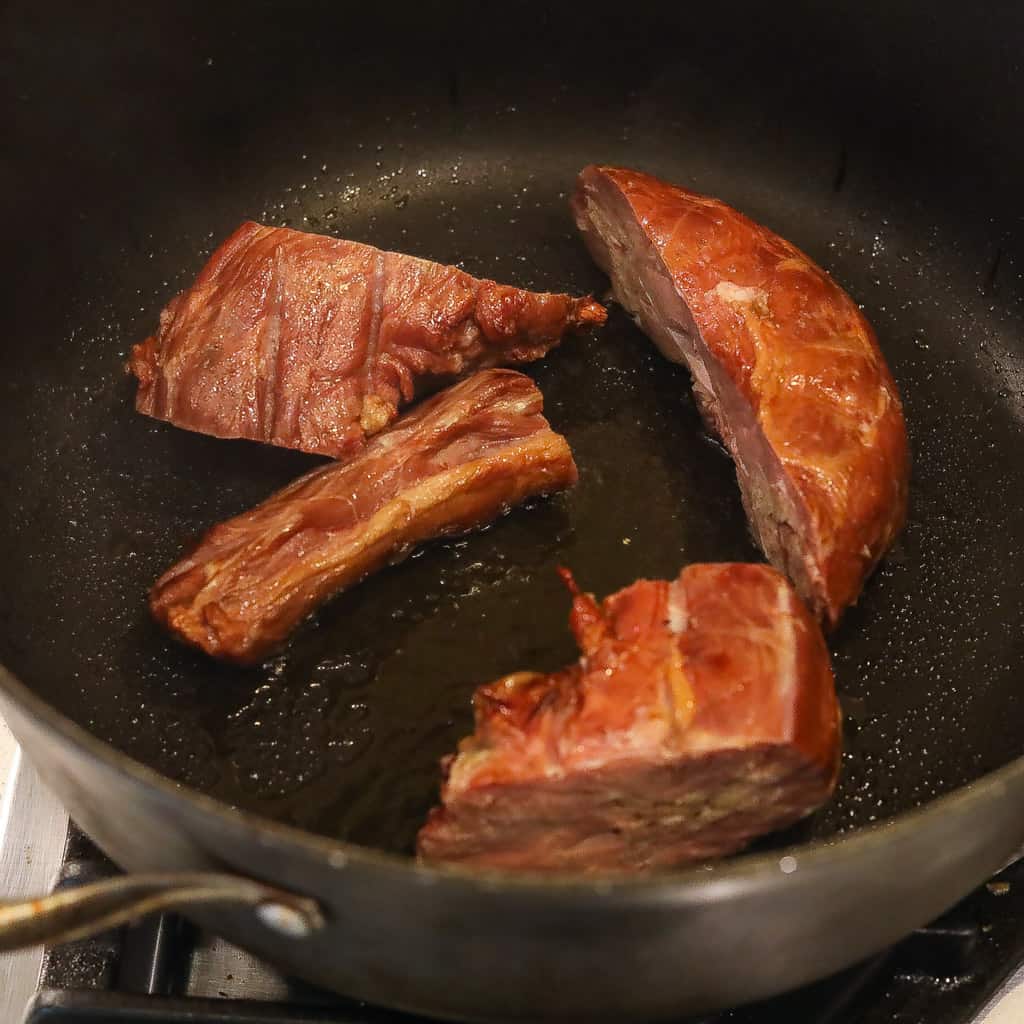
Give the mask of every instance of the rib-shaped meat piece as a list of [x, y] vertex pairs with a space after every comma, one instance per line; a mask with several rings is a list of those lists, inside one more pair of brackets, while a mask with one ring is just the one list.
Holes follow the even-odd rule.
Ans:
[[479, 368], [522, 363], [542, 357], [570, 331], [605, 322], [605, 309], [591, 300], [531, 292], [472, 277], [459, 269], [349, 241], [247, 222], [219, 247], [192, 286], [173, 299], [161, 314], [158, 333], [134, 347], [128, 367], [138, 380], [136, 407], [141, 412], [188, 429], [220, 437], [250, 439], [335, 457], [348, 457], [395, 418], [399, 406], [412, 400], [417, 378], [457, 375]]
[[579, 663], [554, 674], [518, 673], [482, 687], [475, 696], [476, 730], [446, 763], [441, 807], [434, 809], [419, 834], [418, 849], [422, 858], [521, 870], [626, 871], [681, 864], [729, 854], [759, 835], [791, 824], [820, 806], [835, 788], [840, 756], [840, 717], [828, 655], [821, 631], [786, 579], [769, 566], [748, 564], [698, 564], [685, 568], [675, 581], [639, 581], [598, 604], [576, 590], [571, 624], [583, 653]]
[[494, 369], [477, 374], [419, 405], [388, 431], [376, 436], [352, 461], [331, 463], [307, 474], [254, 509], [211, 529], [192, 553], [162, 576], [150, 592], [152, 614], [178, 637], [214, 656], [242, 663], [254, 663], [273, 651], [316, 606], [384, 565], [402, 560], [421, 540], [463, 532], [487, 523], [530, 496], [564, 489], [576, 482], [577, 473], [567, 441], [551, 429], [542, 414], [543, 398], [530, 379], [515, 371]]
[[669, 360], [688, 365], [705, 419], [731, 452], [753, 534], [770, 561], [788, 574], [813, 610], [833, 626], [902, 527], [906, 514], [910, 458], [900, 398], [870, 325], [836, 282], [796, 247], [721, 202], [624, 168], [589, 166], [582, 171], [572, 203], [576, 221], [595, 260], [611, 277], [615, 295]]

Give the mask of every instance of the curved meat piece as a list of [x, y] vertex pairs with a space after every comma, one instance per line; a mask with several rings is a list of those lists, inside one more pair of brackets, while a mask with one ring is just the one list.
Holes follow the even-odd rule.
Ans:
[[128, 368], [138, 378], [137, 410], [187, 429], [222, 437], [246, 438], [335, 457], [348, 456], [395, 418], [399, 406], [413, 399], [417, 377], [461, 374], [477, 368], [528, 362], [546, 354], [568, 332], [605, 322], [606, 310], [592, 300], [531, 292], [474, 278], [458, 269], [350, 241], [246, 222], [218, 248], [193, 285], [173, 299], [161, 314], [159, 332], [133, 348]]
[[441, 802], [419, 833], [418, 850], [423, 859], [457, 861], [480, 866], [530, 870], [623, 871], [681, 864], [731, 853], [759, 835], [789, 825], [813, 811], [829, 797], [837, 780], [840, 752], [840, 717], [827, 650], [820, 630], [785, 578], [767, 565], [699, 564], [685, 568], [675, 581], [639, 581], [597, 605], [592, 596], [576, 593], [571, 622], [583, 653], [579, 663], [552, 675], [518, 673], [483, 687], [475, 694], [476, 730], [447, 761]]
[[306, 475], [253, 510], [211, 529], [193, 552], [162, 576], [149, 594], [152, 614], [179, 638], [217, 657], [242, 663], [255, 663], [278, 647], [297, 624], [325, 600], [388, 563], [400, 562], [421, 540], [466, 531], [487, 523], [530, 496], [562, 490], [576, 482], [577, 472], [566, 440], [551, 430], [542, 413], [543, 397], [530, 379], [512, 370], [492, 370], [479, 373], [421, 404], [388, 431], [376, 437], [352, 461], [331, 463]]
[[722, 203], [625, 168], [589, 166], [582, 171], [572, 203], [576, 221], [595, 260], [611, 277], [616, 297], [669, 359], [689, 366], [702, 412], [733, 455], [745, 506], [756, 539], [771, 562], [787, 573], [813, 610], [833, 626], [902, 527], [906, 516], [910, 456], [900, 399], [873, 332], [853, 301], [825, 272], [791, 244]]

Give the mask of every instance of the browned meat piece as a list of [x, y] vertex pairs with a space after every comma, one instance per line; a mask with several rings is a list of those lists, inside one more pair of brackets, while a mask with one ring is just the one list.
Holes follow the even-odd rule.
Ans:
[[616, 297], [669, 359], [689, 366], [704, 415], [733, 455], [746, 510], [756, 539], [771, 562], [788, 574], [815, 612], [833, 626], [902, 527], [907, 509], [909, 454], [900, 399], [872, 329], [848, 295], [818, 266], [791, 244], [722, 203], [625, 168], [589, 166], [581, 173], [573, 202], [576, 221], [596, 262], [610, 275]]
[[732, 853], [758, 835], [789, 825], [818, 808], [832, 793], [840, 764], [840, 718], [827, 651], [820, 629], [783, 576], [765, 565], [701, 564], [687, 567], [675, 581], [639, 581], [597, 605], [591, 596], [576, 593], [571, 623], [583, 653], [579, 663], [554, 674], [518, 673], [481, 688], [475, 696], [476, 731], [446, 763], [441, 807], [434, 809], [418, 836], [421, 858], [523, 870], [624, 871], [682, 864]]
[[394, 419], [399, 406], [412, 400], [417, 378], [457, 375], [478, 368], [527, 362], [542, 357], [569, 331], [603, 323], [607, 312], [594, 301], [526, 291], [475, 278], [455, 268], [353, 242], [248, 222], [242, 225], [214, 254], [193, 285], [173, 299], [161, 314], [159, 332], [134, 348], [128, 366], [138, 379], [137, 410], [181, 427], [220, 437], [246, 438], [335, 457], [349, 456]]
[[149, 595], [152, 614], [177, 636], [216, 657], [244, 663], [257, 662], [283, 642], [293, 628], [320, 603], [388, 563], [400, 562], [421, 540], [470, 530], [490, 521], [528, 497], [572, 486], [578, 476], [567, 441], [551, 429], [542, 414], [543, 397], [527, 376], [505, 369], [479, 373], [418, 406], [388, 431], [377, 436], [350, 462], [325, 465], [301, 478], [258, 507], [210, 530], [194, 551], [160, 578]]

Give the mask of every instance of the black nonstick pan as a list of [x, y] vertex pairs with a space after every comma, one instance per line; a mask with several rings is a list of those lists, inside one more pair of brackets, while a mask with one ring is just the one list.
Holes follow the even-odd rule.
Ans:
[[[852, 964], [940, 912], [993, 872], [1024, 842], [1024, 458], [1024, 359], [1019, 41], [1024, 18], [1012, 5], [773, 5], [618, 7], [290, 4], [85, 5], [12, 3], [2, 14], [6, 332], [1, 347], [0, 708], [30, 757], [82, 826], [136, 879], [9, 925], [0, 942], [31, 941], [107, 912], [173, 904], [287, 970], [351, 996], [444, 1018], [498, 1021], [668, 1019], [766, 996]], [[566, 203], [576, 172], [591, 161], [632, 165], [727, 200], [808, 251], [848, 288], [875, 326], [904, 398], [914, 456], [910, 525], [830, 641], [845, 717], [844, 773], [835, 801], [804, 824], [731, 861], [633, 880], [545, 880], [416, 867], [410, 842], [438, 791], [438, 760], [470, 726], [468, 697], [477, 684], [515, 669], [552, 669], [573, 657], [557, 564], [602, 596], [642, 576], [671, 577], [688, 561], [755, 559], [729, 459], [703, 435], [684, 371], [669, 365], [618, 309], [602, 332], [571, 340], [531, 369], [582, 470], [574, 492], [515, 511], [482, 534], [434, 545], [330, 603], [280, 657], [255, 670], [227, 669], [173, 644], [148, 617], [144, 592], [195, 535], [263, 498], [317, 461], [297, 453], [189, 434], [135, 414], [123, 359], [218, 242], [245, 218], [355, 238], [528, 287], [602, 294], [607, 285], [576, 237]]]

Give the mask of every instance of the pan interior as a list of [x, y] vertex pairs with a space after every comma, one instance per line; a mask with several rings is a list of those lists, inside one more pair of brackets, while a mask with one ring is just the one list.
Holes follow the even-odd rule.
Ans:
[[[78, 140], [61, 168], [16, 156], [6, 168], [39, 203], [48, 187], [67, 208], [12, 212], [15, 225], [36, 239], [19, 267], [12, 329], [2, 349], [2, 493], [0, 659], [45, 698], [99, 736], [177, 780], [269, 817], [384, 849], [406, 851], [438, 789], [438, 761], [472, 725], [468, 698], [476, 685], [514, 669], [551, 669], [574, 657], [556, 565], [570, 566], [583, 586], [602, 596], [643, 576], [670, 577], [689, 561], [755, 559], [729, 459], [703, 435], [684, 371], [667, 364], [617, 308], [603, 332], [571, 340], [529, 371], [543, 390], [550, 421], [569, 438], [582, 474], [575, 491], [516, 510], [481, 534], [432, 544], [326, 606], [282, 655], [256, 670], [225, 669], [169, 642], [147, 616], [144, 592], [192, 537], [268, 495], [318, 461], [300, 454], [194, 435], [136, 416], [122, 366], [128, 347], [154, 328], [161, 305], [193, 277], [214, 245], [244, 217], [352, 238], [463, 266], [467, 271], [532, 288], [602, 293], [606, 285], [575, 236], [565, 203], [576, 171], [591, 159], [632, 164], [727, 199], [806, 249], [847, 287], [875, 325], [904, 396], [914, 455], [911, 524], [830, 643], [846, 717], [846, 751], [840, 792], [825, 810], [775, 842], [832, 835], [921, 804], [1019, 756], [1024, 558], [1020, 288], [1011, 240], [950, 204], [940, 181], [927, 186], [881, 137], [861, 150], [810, 110], [784, 146], [771, 88], [734, 74], [711, 100], [704, 49], [682, 64], [666, 50], [646, 51], [647, 71], [627, 87], [622, 69], [576, 80], [548, 59], [493, 83], [479, 54], [425, 76], [374, 81], [370, 59], [342, 68], [319, 48], [303, 63], [298, 36], [278, 35], [274, 58], [292, 69], [284, 100], [246, 69], [252, 54], [214, 26], [208, 47], [146, 75], [126, 99], [132, 47], [83, 27], [88, 46], [52, 57], [51, 76], [29, 67], [34, 90], [14, 120], [14, 139], [41, 145], [32, 118], [48, 116]], [[186, 33], [180, 25], [130, 27], [136, 52], [159, 33]], [[113, 108], [85, 136], [74, 127], [76, 113]], [[365, 75], [361, 103], [344, 100], [355, 74]], [[315, 111], [298, 99], [337, 86]], [[31, 29], [14, 57], [27, 62]]]

